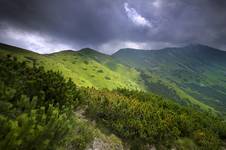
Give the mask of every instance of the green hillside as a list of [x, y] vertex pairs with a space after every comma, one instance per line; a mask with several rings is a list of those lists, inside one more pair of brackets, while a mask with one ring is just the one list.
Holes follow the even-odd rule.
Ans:
[[[121, 50], [112, 56], [103, 54], [91, 49], [86, 48], [79, 51], [69, 51], [71, 50], [45, 55], [41, 55], [30, 51], [7, 45], [1, 43], [0, 48], [0, 55], [4, 56], [9, 54], [16, 57], [20, 60], [29, 62], [30, 65], [34, 64], [37, 65], [42, 66], [47, 70], [52, 70], [61, 72], [66, 78], [71, 78], [77, 85], [87, 87], [93, 87], [97, 89], [101, 89], [105, 88], [109, 89], [124, 88], [132, 90], [152, 91], [160, 95], [162, 95], [174, 100], [183, 105], [191, 105], [194, 107], [199, 107], [205, 110], [211, 110], [216, 111], [210, 106], [214, 106], [218, 110], [224, 110], [222, 108], [211, 101], [212, 96], [206, 99], [206, 95], [200, 94], [199, 90], [194, 89], [192, 83], [196, 83], [199, 78], [195, 77], [196, 73], [189, 68], [189, 64], [193, 66], [193, 60], [188, 60], [193, 56], [189, 56], [190, 52], [187, 49], [187, 55], [184, 59], [183, 53], [178, 53], [179, 50], [172, 49], [168, 49], [157, 51], [149, 51], [133, 50], [129, 49]], [[201, 75], [207, 83], [207, 79], [212, 83], [221, 79], [222, 77], [216, 79], [213, 72], [211, 76], [211, 70], [205, 70], [209, 72], [209, 78], [205, 78], [205, 76]], [[219, 90], [220, 94], [216, 93], [216, 95], [221, 97], [225, 94]], [[219, 99], [220, 103], [224, 103], [223, 99]], [[187, 79], [190, 82], [183, 82]], [[190, 71], [190, 74], [184, 71]], [[218, 86], [223, 85], [221, 82]], [[189, 89], [184, 87], [189, 86]], [[186, 51], [185, 47], [183, 51]], [[202, 99], [202, 102], [198, 101]]]
[[133, 66], [141, 70], [144, 70], [149, 73], [153, 73], [158, 74], [160, 78], [174, 83], [181, 89], [193, 97], [201, 101], [222, 111], [226, 112], [226, 81], [225, 77], [226, 73], [226, 52], [211, 48], [207, 46], [199, 45], [191, 45], [181, 48], [168, 48], [156, 51], [135, 50], [131, 49], [123, 49], [114, 54], [113, 57], [119, 61], [119, 62]]
[[[110, 56], [96, 52], [96, 51], [89, 49], [83, 49], [77, 52], [71, 51], [65, 51], [49, 55], [47, 55], [47, 57], [59, 63], [64, 66], [64, 68], [70, 70], [70, 73], [66, 73], [68, 77], [71, 77], [75, 82], [81, 86], [100, 88], [103, 88], [114, 89], [118, 87], [123, 88], [136, 89], [140, 90], [145, 88], [141, 86], [142, 84], [143, 83], [139, 83], [139, 72], [138, 72], [134, 69], [125, 66], [119, 63], [116, 63]], [[65, 72], [62, 73], [65, 74]]]
[[219, 150], [225, 148], [226, 130], [226, 121], [220, 116], [214, 115], [209, 112], [200, 111], [189, 106], [182, 106], [169, 99], [150, 92], [144, 92], [124, 89], [110, 90], [105, 89], [99, 90], [92, 88], [80, 88], [69, 79], [65, 79], [62, 74], [52, 71], [47, 71], [42, 67], [30, 66], [25, 62], [20, 62], [14, 57], [8, 55], [0, 58], [0, 150], [7, 150], [70, 150], [74, 149], [79, 150], [95, 149], [114, 150], [147, 150], [152, 149], [165, 150], [169, 149], [194, 150]]
[[34, 61], [37, 65], [44, 66], [45, 69], [50, 70], [58, 71], [62, 73], [65, 77], [70, 78], [76, 83], [80, 86], [100, 88], [106, 88], [110, 89], [121, 88], [125, 88], [143, 90], [145, 89], [141, 82], [139, 72], [132, 68], [128, 67], [116, 62], [108, 55], [102, 54], [90, 49], [84, 49], [76, 52], [74, 51], [64, 51], [57, 53], [46, 55], [42, 55], [22, 49], [2, 44], [0, 47], [0, 54], [3, 56], [9, 54], [13, 56], [17, 56], [19, 60], [27, 61], [31, 63], [31, 65]]

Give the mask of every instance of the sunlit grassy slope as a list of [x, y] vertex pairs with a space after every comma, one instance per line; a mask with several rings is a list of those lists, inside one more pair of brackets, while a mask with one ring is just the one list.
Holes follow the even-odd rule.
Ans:
[[[119, 63], [116, 63], [110, 56], [102, 54], [90, 49], [81, 49], [83, 50], [77, 52], [71, 51], [65, 51], [49, 55], [47, 57], [54, 61], [59, 63], [65, 68], [71, 72], [66, 73], [68, 77], [70, 77], [78, 84], [82, 86], [86, 86], [100, 88], [104, 88], [113, 89], [118, 87], [125, 88], [133, 89], [137, 89], [140, 90], [145, 88], [141, 86], [143, 82], [139, 82], [139, 72], [132, 68], [127, 67]], [[63, 74], [65, 74], [64, 71]]]
[[80, 86], [100, 88], [109, 88], [107, 89], [124, 88], [141, 90], [145, 90], [145, 87], [140, 79], [140, 73], [133, 68], [127, 67], [115, 61], [108, 55], [102, 54], [90, 49], [84, 49], [80, 51], [74, 52], [76, 51], [64, 51], [57, 53], [46, 55], [41, 55], [33, 52], [18, 48], [5, 45], [1, 45], [0, 50], [0, 55], [7, 55], [9, 54], [15, 56], [21, 60], [30, 62], [32, 64], [33, 61], [35, 61], [37, 65], [44, 66], [48, 70], [52, 69], [53, 70], [61, 72], [66, 77], [70, 77], [74, 82]]
[[[112, 57], [87, 48], [79, 51], [64, 51], [56, 53], [46, 55], [42, 55], [29, 51], [15, 47], [7, 45], [1, 44], [0, 47], [0, 56], [11, 54], [9, 55], [16, 56], [20, 60], [27, 61], [31, 66], [34, 62], [38, 65], [43, 67], [48, 70], [52, 70], [61, 72], [65, 77], [70, 78], [78, 85], [88, 87], [94, 87], [98, 89], [107, 88], [109, 89], [122, 88], [150, 91], [163, 95], [176, 101], [182, 104], [190, 104], [205, 110], [213, 110], [213, 108], [201, 102], [194, 97], [189, 91], [185, 91], [183, 88], [179, 87], [177, 83], [170, 79], [168, 79], [168, 74], [163, 79], [162, 74], [156, 71], [158, 66], [152, 66], [152, 63], [148, 63], [146, 58], [142, 60], [137, 59], [140, 55], [134, 58], [128, 55], [128, 59], [126, 56], [120, 54], [120, 57], [118, 57], [118, 53]], [[159, 61], [163, 61], [160, 66], [169, 67], [165, 65], [170, 65], [164, 57]], [[135, 65], [131, 64], [136, 61]], [[173, 68], [173, 64], [171, 67]], [[215, 79], [213, 76], [213, 80]]]

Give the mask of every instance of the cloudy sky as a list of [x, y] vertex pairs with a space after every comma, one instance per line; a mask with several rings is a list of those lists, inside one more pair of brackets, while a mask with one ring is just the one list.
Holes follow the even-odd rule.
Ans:
[[173, 46], [181, 46], [193, 43], [198, 43], [207, 45], [226, 50], [226, 0], [0, 0], [0, 42], [9, 44], [29, 49], [41, 53], [48, 53], [61, 50], [70, 49], [78, 50], [85, 47], [89, 47], [109, 54], [114, 52], [121, 48], [130, 47], [128, 48], [156, 49]]

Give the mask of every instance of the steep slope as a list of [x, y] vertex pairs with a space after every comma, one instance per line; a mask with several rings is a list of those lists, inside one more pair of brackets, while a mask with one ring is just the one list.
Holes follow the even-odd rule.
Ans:
[[111, 91], [106, 89], [101, 90], [97, 90], [93, 88], [81, 89], [70, 80], [65, 79], [60, 73], [49, 71], [45, 71], [44, 68], [30, 67], [25, 63], [17, 61], [14, 57], [9, 56], [0, 58], [0, 120], [1, 124], [0, 133], [0, 149], [54, 149], [69, 150], [74, 149], [78, 150], [91, 149], [102, 149], [107, 150], [118, 149], [144, 150], [153, 149], [198, 149], [213, 150], [224, 149], [224, 143], [226, 135], [226, 123], [224, 119], [211, 113], [198, 111], [191, 107], [184, 107], [164, 97], [152, 93], [148, 93], [140, 91], [129, 91], [124, 89], [120, 89]]
[[65, 77], [70, 78], [80, 86], [100, 88], [106, 88], [110, 89], [121, 88], [135, 89], [140, 90], [145, 90], [144, 86], [140, 78], [140, 73], [134, 69], [125, 66], [121, 64], [116, 62], [109, 56], [95, 51], [90, 49], [83, 49], [77, 52], [73, 51], [64, 51], [57, 53], [46, 55], [42, 55], [23, 49], [3, 44], [0, 44], [0, 55], [7, 55], [9, 54], [16, 57], [21, 60], [29, 62], [31, 64], [35, 61], [35, 65], [44, 66], [45, 69], [50, 70], [58, 71], [62, 73]]
[[[71, 51], [65, 51], [53, 54], [47, 55], [47, 57], [61, 64], [66, 68], [71, 71], [72, 75], [69, 76], [72, 77], [76, 83], [82, 86], [86, 86], [100, 88], [104, 88], [113, 89], [119, 87], [123, 88], [121, 87], [132, 89], [137, 89], [139, 90], [144, 89], [139, 82], [140, 75], [139, 74], [136, 70], [125, 66], [119, 63], [114, 62], [114, 61], [110, 56], [96, 52], [96, 51], [89, 49], [83, 49], [77, 52]], [[126, 72], [123, 75], [122, 72]], [[127, 74], [130, 76], [125, 76]]]
[[[94, 87], [98, 89], [106, 88], [110, 89], [123, 88], [141, 90], [148, 91], [152, 91], [158, 94], [163, 95], [167, 97], [176, 101], [181, 104], [187, 104], [207, 110], [215, 110], [207, 105], [206, 105], [190, 95], [182, 89], [172, 80], [168, 80], [167, 75], [163, 78], [160, 73], [156, 69], [152, 67], [148, 68], [147, 61], [152, 61], [156, 58], [149, 59], [147, 52], [146, 50], [143, 57], [141, 51], [122, 50], [112, 56], [106, 55], [98, 52], [91, 49], [86, 48], [79, 51], [70, 51], [70, 50], [46, 55], [42, 55], [12, 46], [1, 44], [0, 47], [0, 55], [8, 55], [8, 54], [19, 57], [18, 59], [29, 62], [30, 65], [35, 64], [43, 67], [48, 70], [52, 70], [61, 72], [67, 78], [72, 78], [73, 81], [80, 86], [90, 87]], [[168, 64], [164, 60], [165, 53], [161, 55], [163, 62], [159, 63], [163, 66]], [[122, 51], [126, 52], [125, 54], [129, 53], [128, 56], [129, 57], [122, 55]], [[138, 56], [133, 58], [132, 56]], [[172, 64], [172, 70], [174, 67]], [[126, 61], [131, 61], [129, 63]]]
[[138, 50], [128, 49], [123, 49], [114, 54], [113, 57], [122, 63], [127, 65], [134, 66], [140, 70], [144, 70], [149, 73], [154, 73], [160, 76], [160, 78], [174, 83], [176, 85], [194, 98], [198, 99], [207, 104], [213, 106], [219, 110], [226, 111], [226, 82], [225, 76], [226, 72], [226, 52], [215, 49], [207, 46], [201, 45], [190, 45], [185, 47], [179, 48], [166, 48], [161, 50], [155, 51]]

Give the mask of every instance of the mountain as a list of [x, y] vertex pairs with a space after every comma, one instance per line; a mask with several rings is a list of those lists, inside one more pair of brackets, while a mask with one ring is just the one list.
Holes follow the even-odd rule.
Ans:
[[94, 87], [98, 89], [109, 88], [107, 89], [125, 88], [133, 90], [151, 91], [174, 100], [179, 103], [185, 105], [191, 105], [206, 110], [226, 112], [226, 101], [224, 100], [226, 97], [225, 90], [226, 86], [224, 77], [226, 72], [225, 66], [226, 64], [225, 60], [226, 54], [225, 52], [202, 45], [191, 45], [180, 48], [167, 48], [155, 51], [127, 49], [122, 49], [112, 55], [107, 55], [88, 48], [77, 51], [68, 50], [50, 54], [42, 55], [23, 49], [2, 44], [0, 46], [0, 54], [1, 56], [9, 54], [15, 56], [22, 61], [26, 61], [31, 65], [35, 63], [35, 65], [43, 66], [47, 70], [52, 70], [61, 72], [66, 78], [71, 78], [77, 85], [87, 87]]
[[47, 71], [42, 67], [36, 67], [34, 62], [34, 64], [22, 62], [14, 57], [8, 55], [7, 57], [0, 57], [0, 126], [0, 149], [17, 149], [21, 150], [26, 149], [46, 149], [53, 150], [57, 149], [66, 150], [77, 149], [75, 150], [96, 149], [113, 150], [111, 149], [123, 150], [174, 149], [197, 149], [214, 150], [225, 149], [226, 129], [226, 123], [222, 116], [212, 113], [200, 110], [190, 106], [182, 106], [167, 98], [151, 92], [146, 92], [134, 90], [120, 89], [113, 90], [88, 88], [81, 88], [58, 72], [51, 71]]
[[[204, 103], [214, 107], [222, 111], [226, 111], [226, 78], [225, 80], [226, 72], [226, 52], [206, 46], [202, 45], [190, 45], [185, 47], [179, 48], [167, 48], [159, 50], [153, 51], [142, 50], [124, 49], [120, 50], [112, 56], [116, 59], [121, 63], [131, 66], [135, 67], [139, 70], [145, 71], [151, 74], [155, 73], [162, 79], [164, 79], [174, 83], [175, 84], [188, 94]], [[150, 85], [150, 89], [152, 88]]]
[[[44, 68], [48, 70], [52, 70], [61, 72], [65, 77], [70, 78], [80, 86], [102, 88], [114, 89], [118, 87], [122, 88], [126, 88], [142, 90], [143, 89], [142, 84], [139, 80], [139, 74], [136, 70], [123, 65], [115, 61], [109, 56], [95, 51], [90, 49], [83, 49], [79, 51], [74, 51], [68, 50], [46, 55], [41, 55], [33, 52], [3, 44], [0, 44], [0, 55], [5, 55], [9, 54], [18, 57], [18, 59], [32, 63], [34, 60], [37, 65], [44, 66]], [[125, 75], [128, 74], [128, 76]]]

